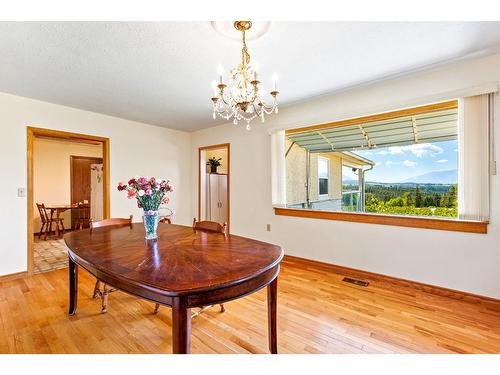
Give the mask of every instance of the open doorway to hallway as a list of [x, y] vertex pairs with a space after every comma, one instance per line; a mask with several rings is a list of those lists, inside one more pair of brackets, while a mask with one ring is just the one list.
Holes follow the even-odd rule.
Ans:
[[62, 238], [65, 232], [73, 230], [83, 230], [89, 227], [90, 220], [97, 221], [109, 216], [108, 151], [108, 139], [35, 128], [28, 128], [28, 229], [28, 270], [30, 274], [50, 271], [67, 266], [67, 254]]

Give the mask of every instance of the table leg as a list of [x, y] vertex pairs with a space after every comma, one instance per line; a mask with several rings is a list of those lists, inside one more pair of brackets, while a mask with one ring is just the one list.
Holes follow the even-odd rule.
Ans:
[[[50, 217], [48, 225], [48, 231], [46, 231], [46, 235], [48, 232], [49, 240], [51, 236], [52, 226], [53, 218], [55, 210], [55, 209], [50, 208]], [[45, 240], [47, 240], [47, 234], [45, 237]]]
[[277, 354], [277, 289], [278, 277], [276, 277], [267, 287], [268, 318], [268, 327], [269, 349], [272, 354]]
[[55, 228], [56, 234], [56, 238], [60, 237], [59, 236], [59, 225], [60, 211], [58, 210], [56, 210], [56, 230]]
[[172, 331], [173, 353], [176, 354], [186, 354], [190, 353], [191, 316], [190, 308], [187, 308], [187, 302], [185, 298], [179, 297], [174, 299], [172, 307]]
[[69, 258], [69, 299], [70, 303], [69, 310], [69, 315], [75, 315], [77, 307], [78, 287], [78, 267], [76, 263], [70, 258]]

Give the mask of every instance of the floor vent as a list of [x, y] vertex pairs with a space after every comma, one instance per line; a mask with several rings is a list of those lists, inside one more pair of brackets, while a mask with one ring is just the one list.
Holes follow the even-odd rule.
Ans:
[[356, 285], [365, 287], [369, 285], [369, 283], [364, 281], [354, 279], [346, 277], [344, 277], [342, 281], [349, 283], [355, 284]]

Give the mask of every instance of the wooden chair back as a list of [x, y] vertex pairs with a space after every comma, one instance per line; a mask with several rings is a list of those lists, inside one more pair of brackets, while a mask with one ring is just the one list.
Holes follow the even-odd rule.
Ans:
[[216, 222], [210, 221], [199, 221], [198, 223], [195, 217], [193, 220], [193, 229], [196, 230], [207, 231], [219, 233], [226, 235], [227, 227], [227, 223], [221, 224]]
[[44, 204], [43, 203], [41, 204], [36, 203], [37, 208], [39, 212], [42, 223], [47, 223], [49, 220], [49, 216], [46, 209]]
[[114, 218], [106, 219], [99, 221], [94, 221], [90, 220], [90, 230], [92, 233], [93, 229], [94, 229], [102, 227], [111, 226], [124, 226], [128, 225], [132, 228], [132, 223], [133, 215], [129, 215], [131, 216], [128, 218]]

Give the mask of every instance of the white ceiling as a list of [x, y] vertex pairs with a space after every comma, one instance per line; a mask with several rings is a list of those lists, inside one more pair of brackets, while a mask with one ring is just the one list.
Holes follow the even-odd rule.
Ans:
[[[221, 63], [227, 71], [239, 62], [241, 46], [239, 41], [223, 36], [214, 30], [209, 22], [44, 22], [20, 23], [0, 22], [0, 91], [152, 124], [189, 131], [212, 126], [217, 123], [211, 117], [211, 82], [217, 78], [217, 67]], [[283, 106], [292, 103], [403, 73], [472, 56], [488, 55], [500, 51], [500, 22], [397, 23], [373, 22], [273, 22], [265, 35], [247, 43], [253, 61], [258, 61], [261, 82], [270, 89], [272, 74], [276, 72], [279, 77], [280, 102]]]

